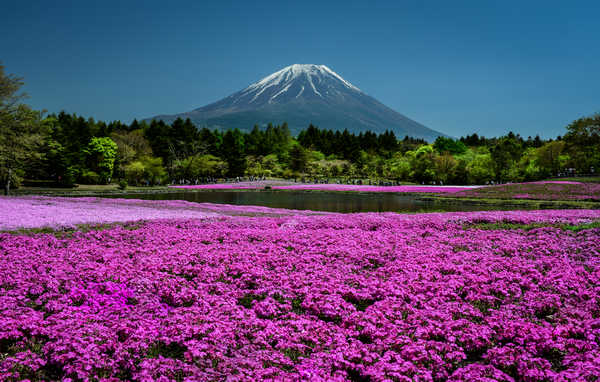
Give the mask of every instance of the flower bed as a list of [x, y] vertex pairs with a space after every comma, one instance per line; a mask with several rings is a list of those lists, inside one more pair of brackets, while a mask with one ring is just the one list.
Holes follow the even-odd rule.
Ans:
[[[377, 192], [417, 193], [451, 193], [473, 189], [475, 186], [421, 186], [415, 185], [387, 186], [354, 185], [342, 184], [292, 184], [288, 185], [273, 185], [271, 189], [280, 190], [308, 190], [331, 191]], [[208, 184], [200, 185], [170, 186], [174, 188], [189, 189], [215, 189], [219, 190], [236, 189], [258, 189], [263, 188], [270, 184], [264, 183], [243, 182], [243, 183]]]
[[206, 203], [197, 203], [175, 200], [163, 200], [159, 201], [132, 199], [92, 198], [94, 197], [78, 198], [46, 197], [27, 196], [29, 197], [0, 197], [0, 209], [4, 218], [0, 221], [0, 230], [9, 230], [46, 227], [71, 227], [82, 224], [94, 224], [180, 218], [205, 218], [226, 215], [251, 214], [281, 215], [298, 214], [314, 214], [310, 211], [300, 211], [254, 206], [242, 206]]
[[61, 238], [48, 234], [28, 235], [0, 234], [0, 380], [87, 380], [274, 380], [373, 381], [592, 380], [600, 374], [600, 227], [600, 211], [490, 212], [407, 215], [384, 214], [266, 217], [226, 217], [148, 222], [133, 231], [120, 226]]
[[522, 199], [555, 200], [581, 200], [600, 201], [600, 184], [596, 183], [585, 183], [569, 181], [541, 181], [537, 182], [520, 183], [490, 186], [457, 192], [450, 196], [463, 197], [479, 198]]
[[272, 187], [277, 186], [287, 186], [295, 183], [281, 180], [260, 180], [258, 181], [246, 181], [230, 183], [217, 183], [194, 185], [173, 185], [168, 187], [174, 188], [185, 189], [195, 189], [202, 190], [200, 189], [213, 190], [234, 190], [257, 189], [262, 189], [268, 186]]

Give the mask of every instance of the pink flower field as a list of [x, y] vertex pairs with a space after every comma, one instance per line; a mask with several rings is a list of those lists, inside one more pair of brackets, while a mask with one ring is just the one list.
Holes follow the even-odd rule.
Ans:
[[532, 182], [508, 184], [489, 186], [467, 190], [462, 190], [449, 196], [456, 197], [483, 198], [516, 199], [553, 200], [581, 200], [597, 202], [600, 201], [600, 183], [587, 183], [572, 181], [539, 181]]
[[169, 200], [158, 201], [131, 199], [114, 199], [87, 197], [82, 198], [40, 197], [0, 197], [0, 209], [4, 218], [0, 223], [0, 230], [9, 230], [45, 227], [63, 228], [83, 224], [94, 224], [180, 218], [196, 218], [200, 219], [225, 215], [253, 214], [262, 215], [315, 214], [310, 211], [298, 211], [257, 206], [241, 206], [206, 203], [195, 203], [177, 200]]
[[[425, 186], [412, 185], [390, 186], [348, 185], [350, 184], [290, 184], [288, 185], [273, 185], [271, 189], [278, 190], [306, 190], [329, 191], [377, 192], [414, 193], [451, 193], [473, 189], [479, 186]], [[269, 184], [262, 182], [242, 182], [240, 183], [206, 184], [198, 185], [171, 186], [172, 188], [191, 189], [207, 189], [223, 190], [244, 189], [258, 189], [263, 188]]]
[[470, 189], [474, 188], [469, 186], [414, 186], [410, 185], [394, 186], [380, 186], [358, 185], [332, 184], [304, 184], [302, 185], [295, 185], [272, 187], [275, 189], [302, 190], [342, 191], [371, 192], [386, 192], [409, 193], [451, 193]]
[[[153, 220], [131, 227], [115, 226], [101, 231], [75, 232], [70, 235], [0, 233], [0, 380], [167, 381], [300, 381], [595, 381], [600, 371], [600, 210], [575, 210], [571, 211], [489, 212], [403, 215], [390, 213], [308, 215], [290, 214], [278, 217], [183, 215], [173, 220], [152, 211]], [[33, 225], [47, 221], [32, 213]], [[33, 199], [42, 204], [52, 200]], [[163, 211], [178, 205], [169, 203]]]

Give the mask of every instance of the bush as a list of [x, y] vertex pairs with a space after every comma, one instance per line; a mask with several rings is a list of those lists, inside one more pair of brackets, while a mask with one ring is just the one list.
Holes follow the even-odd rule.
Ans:
[[128, 183], [126, 179], [120, 179], [118, 183], [118, 188], [121, 190], [126, 190], [128, 186]]
[[[11, 172], [10, 177], [10, 188], [12, 189], [16, 189], [20, 187], [23, 179], [23, 175], [24, 175], [22, 170], [19, 170]], [[2, 186], [3, 189], [9, 180], [9, 173], [3, 169], [0, 169], [0, 183]]]
[[66, 170], [64, 176], [63, 175], [59, 181], [61, 185], [69, 187], [73, 187], [80, 172], [78, 168], [73, 166], [69, 166]]
[[99, 184], [101, 179], [100, 180], [100, 175], [93, 171], [89, 170], [84, 170], [81, 174], [81, 182], [85, 184]]

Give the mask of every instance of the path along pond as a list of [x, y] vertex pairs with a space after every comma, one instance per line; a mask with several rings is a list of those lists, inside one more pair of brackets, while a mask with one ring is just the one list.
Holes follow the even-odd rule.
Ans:
[[200, 203], [212, 203], [242, 205], [254, 205], [275, 208], [336, 212], [344, 213], [365, 212], [423, 212], [496, 210], [539, 209], [545, 207], [533, 204], [488, 204], [457, 200], [434, 199], [412, 194], [389, 193], [334, 192], [312, 191], [274, 191], [270, 190], [250, 191], [222, 191], [194, 191], [159, 193], [138, 193], [111, 195], [103, 195], [107, 197], [154, 200], [183, 200]]

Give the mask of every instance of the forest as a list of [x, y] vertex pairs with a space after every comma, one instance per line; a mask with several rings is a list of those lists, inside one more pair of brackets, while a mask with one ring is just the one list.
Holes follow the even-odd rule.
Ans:
[[396, 137], [392, 130], [379, 134], [368, 131], [356, 135], [346, 131], [325, 130], [311, 124], [294, 138], [285, 123], [263, 127], [256, 126], [250, 131], [197, 128], [188, 120], [178, 119], [171, 124], [160, 121], [123, 123], [119, 121], [105, 122], [63, 112], [48, 115], [32, 109], [22, 102], [23, 94], [18, 93], [22, 79], [4, 74], [0, 65], [0, 181], [6, 190], [24, 184], [52, 186], [71, 186], [78, 184], [160, 185], [174, 183], [201, 183], [240, 177], [271, 177], [317, 181], [344, 181], [359, 179], [427, 184], [484, 184], [540, 180], [551, 176], [593, 174], [600, 168], [600, 114], [580, 118], [566, 126], [565, 134], [554, 139], [526, 138], [511, 132], [504, 136], [489, 138], [474, 134], [459, 138], [439, 137], [432, 143], [409, 137]]
[[224, 131], [197, 128], [188, 120], [179, 119], [170, 124], [159, 121], [125, 124], [118, 121], [107, 123], [62, 112], [57, 115], [52, 114], [42, 119], [35, 151], [12, 174], [12, 183], [17, 186], [24, 180], [43, 180], [50, 184], [67, 186], [75, 184], [102, 184], [124, 180], [131, 185], [156, 185], [174, 182], [203, 183], [221, 178], [262, 177], [325, 179], [367, 179], [432, 184], [479, 184], [536, 180], [568, 173], [592, 173], [600, 167], [599, 115], [583, 118], [570, 124], [565, 135], [555, 139], [525, 138], [511, 132], [499, 138], [485, 138], [475, 134], [457, 139], [438, 137], [431, 145], [423, 140], [406, 137], [398, 139], [391, 130], [379, 135], [369, 131], [357, 135], [344, 131], [323, 130], [311, 125], [296, 137], [291, 136], [286, 124], [260, 128], [256, 125], [248, 134], [237, 129]]

